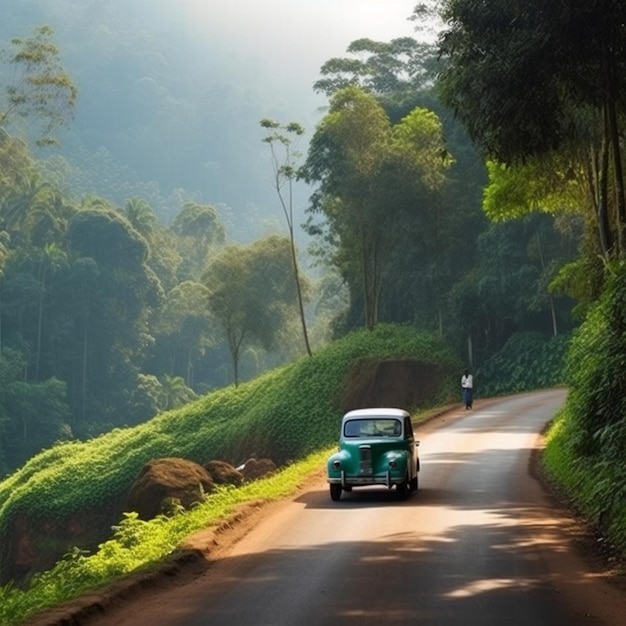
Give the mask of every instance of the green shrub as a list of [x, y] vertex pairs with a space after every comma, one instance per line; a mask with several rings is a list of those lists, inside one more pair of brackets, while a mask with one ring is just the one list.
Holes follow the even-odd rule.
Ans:
[[619, 461], [623, 455], [624, 443], [624, 420], [626, 413], [626, 269], [620, 266], [610, 277], [600, 300], [593, 308], [576, 334], [568, 358], [570, 393], [568, 400], [569, 413], [574, 423], [578, 436], [577, 440], [578, 452], [586, 455], [600, 453], [604, 458]]
[[566, 356], [570, 339], [570, 335], [548, 336], [538, 332], [527, 332], [514, 334], [507, 342], [502, 349], [478, 368], [475, 374], [475, 386], [478, 394], [485, 396], [497, 396], [559, 386], [565, 384], [565, 370]]
[[581, 455], [577, 452], [578, 446], [577, 435], [573, 437], [571, 416], [566, 407], [552, 425], [549, 432], [542, 462], [547, 473], [567, 496], [576, 510], [606, 535], [611, 544], [617, 547], [622, 553], [626, 552], [626, 485], [624, 481], [624, 469], [622, 464], [611, 463], [597, 456]]

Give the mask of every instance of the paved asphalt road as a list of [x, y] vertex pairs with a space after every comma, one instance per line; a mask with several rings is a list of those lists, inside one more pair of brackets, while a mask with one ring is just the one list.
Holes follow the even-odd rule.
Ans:
[[562, 516], [529, 473], [530, 452], [538, 445], [538, 434], [563, 403], [566, 393], [558, 390], [511, 397], [440, 418], [417, 430], [422, 462], [419, 492], [401, 502], [387, 488], [357, 489], [332, 503], [323, 479], [297, 498], [266, 516], [197, 580], [146, 599], [127, 612], [113, 613], [95, 623], [122, 626], [275, 626], [401, 624], [421, 624], [427, 626], [619, 626], [626, 617], [624, 596], [595, 577], [573, 551], [569, 537], [572, 521]]

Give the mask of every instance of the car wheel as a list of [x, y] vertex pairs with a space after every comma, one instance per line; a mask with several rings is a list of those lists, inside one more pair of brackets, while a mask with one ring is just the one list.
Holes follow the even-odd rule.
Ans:
[[336, 484], [332, 483], [330, 485], [330, 496], [333, 501], [339, 501], [341, 497], [342, 488], [340, 484]]
[[412, 492], [418, 491], [419, 485], [418, 475], [416, 474], [414, 478], [412, 478], [409, 485]]
[[397, 495], [399, 499], [404, 500], [408, 498], [410, 491], [410, 486], [408, 478], [402, 482], [396, 485]]

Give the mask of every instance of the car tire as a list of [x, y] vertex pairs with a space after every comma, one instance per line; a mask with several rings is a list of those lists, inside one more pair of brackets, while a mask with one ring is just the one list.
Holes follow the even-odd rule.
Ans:
[[333, 501], [339, 501], [341, 497], [342, 489], [341, 485], [332, 483], [330, 485], [330, 496]]
[[419, 487], [419, 483], [418, 474], [416, 474], [414, 478], [412, 478], [409, 484], [410, 488], [412, 492], [416, 492], [417, 491]]
[[410, 484], [407, 476], [407, 479], [402, 482], [397, 484], [396, 487], [397, 495], [400, 500], [406, 500], [410, 493]]

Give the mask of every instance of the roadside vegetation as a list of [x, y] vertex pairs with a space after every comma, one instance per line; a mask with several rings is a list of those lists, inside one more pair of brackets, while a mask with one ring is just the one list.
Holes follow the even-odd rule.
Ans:
[[624, 362], [626, 351], [626, 339], [624, 314], [626, 299], [626, 268], [621, 264], [613, 268], [603, 295], [587, 316], [585, 321], [573, 339], [568, 355], [568, 367], [569, 392], [566, 405], [550, 429], [544, 461], [547, 471], [565, 491], [573, 504], [622, 554], [626, 554], [626, 441], [626, 404]]
[[571, 336], [567, 334], [549, 337], [537, 332], [527, 332], [514, 334], [500, 350], [488, 359], [476, 372], [477, 390], [481, 396], [496, 396], [564, 385], [565, 379], [564, 364]]
[[258, 501], [266, 502], [282, 498], [294, 492], [303, 479], [322, 466], [325, 458], [330, 452], [330, 448], [310, 455], [303, 460], [288, 466], [271, 477], [249, 483], [242, 487], [221, 488], [203, 503], [188, 511], [181, 510], [171, 517], [161, 516], [149, 521], [140, 520], [135, 513], [128, 513], [113, 530], [111, 539], [99, 545], [97, 551], [92, 554], [77, 548], [72, 549], [52, 569], [35, 575], [25, 590], [12, 585], [0, 586], [0, 626], [15, 626], [35, 614], [102, 586], [110, 584], [131, 573], [139, 573], [171, 557], [183, 539], [196, 531], [209, 527], [232, 514], [238, 505]]

